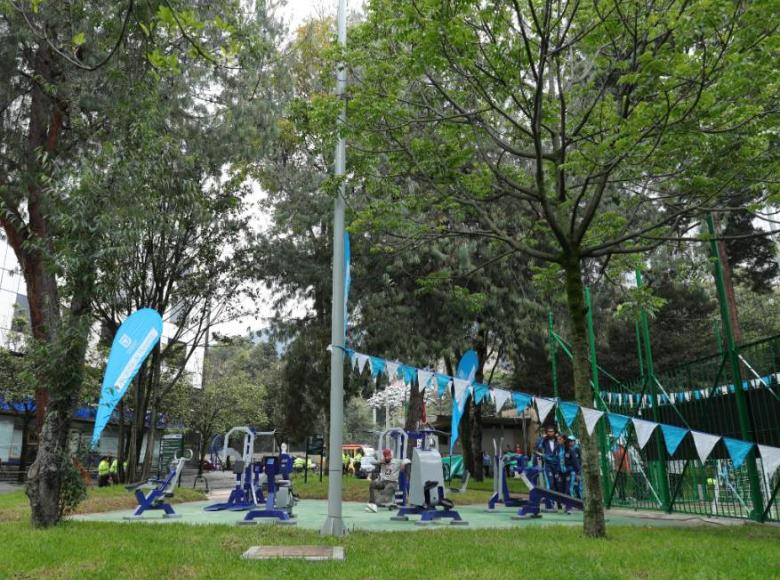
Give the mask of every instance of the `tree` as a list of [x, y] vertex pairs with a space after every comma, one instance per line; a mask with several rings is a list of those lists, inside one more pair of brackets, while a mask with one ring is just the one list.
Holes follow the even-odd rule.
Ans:
[[[36, 344], [30, 350], [36, 361], [36, 396], [40, 433], [37, 457], [29, 472], [27, 492], [31, 500], [33, 525], [48, 526], [60, 521], [59, 501], [69, 421], [80, 390], [99, 260], [105, 255], [110, 232], [123, 231], [116, 209], [130, 207], [136, 199], [112, 192], [115, 161], [111, 140], [133, 125], [149, 96], [170, 97], [161, 89], [174, 73], [192, 69], [192, 63], [205, 58], [209, 69], [223, 70], [236, 64], [242, 30], [234, 23], [245, 19], [239, 2], [232, 0], [191, 8], [188, 3], [169, 0], [158, 2], [82, 2], [77, 5], [36, 1], [0, 3], [0, 68], [3, 72], [0, 149], [0, 222], [20, 264], [25, 280], [30, 307], [31, 331]], [[189, 79], [205, 92], [210, 82], [197, 74]], [[207, 53], [207, 47], [223, 47], [219, 57]], [[204, 112], [191, 109], [180, 113], [192, 115]], [[258, 16], [265, 16], [264, 7], [258, 8]], [[256, 41], [262, 45], [271, 35]]]
[[[427, 221], [415, 224], [419, 236], [481, 236], [502, 242], [507, 249], [549, 264], [548, 271], [565, 291], [574, 357], [573, 365], [575, 398], [582, 406], [594, 403], [589, 378], [583, 271], [616, 256], [644, 253], [670, 238], [679, 239], [697, 225], [696, 215], [720, 207], [721, 195], [737, 189], [739, 182], [765, 183], [777, 166], [759, 167], [768, 154], [772, 87], [748, 86], [744, 79], [771, 75], [778, 30], [770, 26], [772, 2], [725, 4], [702, 1], [631, 4], [540, 1], [435, 3], [377, 0], [370, 3], [366, 22], [355, 28], [347, 61], [353, 64], [355, 78], [348, 115], [357, 149], [382, 160], [383, 170], [368, 189], [380, 210], [368, 216], [390, 221], [395, 210], [426, 215]], [[586, 496], [584, 530], [589, 537], [606, 535], [596, 441], [580, 426]], [[384, 180], [387, 174], [411, 176], [423, 189]], [[725, 156], [734, 162], [725, 167], [716, 161]], [[430, 219], [430, 208], [437, 209], [440, 219]]]

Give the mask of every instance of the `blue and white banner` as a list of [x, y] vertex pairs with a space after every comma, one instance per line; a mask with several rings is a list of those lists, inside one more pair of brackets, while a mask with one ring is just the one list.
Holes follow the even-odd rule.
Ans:
[[158, 343], [162, 335], [162, 318], [157, 311], [148, 308], [139, 310], [126, 319], [117, 331], [110, 352], [102, 386], [101, 396], [97, 411], [91, 445], [95, 448], [99, 443], [101, 434], [119, 401], [126, 392], [132, 380], [151, 351]]

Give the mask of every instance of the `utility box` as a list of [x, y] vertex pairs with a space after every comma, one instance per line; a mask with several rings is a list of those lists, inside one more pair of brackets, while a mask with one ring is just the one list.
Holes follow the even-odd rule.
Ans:
[[444, 482], [442, 460], [440, 453], [436, 450], [431, 449], [423, 450], [419, 448], [413, 448], [412, 466], [410, 486], [410, 496], [409, 500], [411, 505], [425, 505], [424, 486], [427, 481], [437, 481], [437, 486], [430, 490], [430, 499], [433, 504], [437, 504], [439, 500], [439, 486], [444, 487]]

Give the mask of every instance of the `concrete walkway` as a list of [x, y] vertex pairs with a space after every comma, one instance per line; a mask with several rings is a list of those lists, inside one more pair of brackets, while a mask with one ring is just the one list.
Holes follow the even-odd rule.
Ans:
[[[510, 518], [517, 510], [505, 509], [491, 513], [486, 512], [484, 505], [461, 506], [457, 508], [464, 520], [470, 523], [466, 526], [450, 526], [447, 521], [427, 526], [415, 525], [416, 516], [406, 522], [391, 521], [392, 512], [384, 509], [378, 513], [367, 513], [363, 503], [343, 502], [343, 516], [347, 527], [352, 530], [379, 531], [408, 531], [446, 527], [457, 529], [519, 528], [534, 526], [565, 525], [582, 525], [582, 512], [566, 516], [562, 513], [544, 514], [542, 518], [518, 521]], [[174, 510], [183, 517], [175, 519], [165, 519], [153, 511], [141, 521], [157, 523], [172, 523], [236, 525], [243, 517], [243, 512], [222, 511], [218, 512], [207, 512], [202, 509], [213, 501], [202, 501], [174, 505]], [[607, 522], [613, 525], [663, 527], [675, 527], [707, 524], [699, 518], [680, 519], [659, 513], [656, 518], [652, 513], [615, 510], [607, 513]], [[297, 527], [302, 529], [319, 530], [327, 514], [327, 500], [303, 500], [294, 508]], [[72, 519], [83, 521], [107, 521], [129, 523], [123, 518], [132, 514], [131, 510], [75, 516]], [[272, 520], [260, 520], [260, 525], [274, 525]]]
[[3, 482], [0, 482], [0, 494], [5, 493], [16, 491], [23, 489], [23, 485], [17, 484], [11, 484]]

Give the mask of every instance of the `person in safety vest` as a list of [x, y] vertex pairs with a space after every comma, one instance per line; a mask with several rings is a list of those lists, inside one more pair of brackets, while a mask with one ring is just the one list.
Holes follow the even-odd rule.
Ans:
[[109, 472], [111, 483], [115, 485], [119, 483], [118, 462], [118, 458], [114, 458], [110, 463]]
[[98, 465], [98, 487], [104, 487], [109, 485], [110, 471], [110, 458], [103, 456], [101, 460]]

